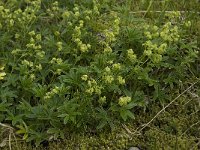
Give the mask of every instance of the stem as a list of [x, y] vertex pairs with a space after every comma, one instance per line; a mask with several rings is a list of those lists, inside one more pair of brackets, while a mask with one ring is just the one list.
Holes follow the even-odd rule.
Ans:
[[143, 18], [144, 18], [149, 11], [152, 5], [154, 0], [151, 0], [148, 6], [147, 10], [144, 15]]

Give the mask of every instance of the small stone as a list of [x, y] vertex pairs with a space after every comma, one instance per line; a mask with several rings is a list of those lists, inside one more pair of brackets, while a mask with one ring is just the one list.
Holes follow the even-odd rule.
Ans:
[[137, 147], [131, 147], [127, 150], [141, 150]]

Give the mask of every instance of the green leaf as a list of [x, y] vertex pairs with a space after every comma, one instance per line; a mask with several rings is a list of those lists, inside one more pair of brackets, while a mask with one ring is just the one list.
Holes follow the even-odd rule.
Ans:
[[130, 117], [131, 119], [135, 119], [135, 117], [133, 113], [131, 111], [127, 110], [127, 112], [126, 112], [129, 118]]
[[99, 129], [101, 129], [108, 123], [106, 121], [100, 121], [99, 125], [95, 128]]
[[67, 124], [70, 118], [68, 114], [67, 114], [64, 119], [64, 124]]
[[132, 119], [134, 119], [135, 118], [133, 113], [129, 110], [121, 109], [120, 111], [120, 115], [124, 121], [128, 121], [126, 120], [130, 117]]
[[127, 109], [131, 109], [135, 107], [136, 106], [138, 105], [134, 102], [132, 102], [128, 104], [124, 107]]
[[68, 115], [69, 114], [60, 114], [62, 115], [58, 115], [58, 117], [62, 117], [62, 118]]
[[5, 112], [9, 109], [7, 108], [12, 105], [11, 103], [2, 102], [1, 104], [0, 102], [0, 112]]
[[120, 115], [124, 121], [126, 121], [128, 116], [125, 110], [121, 110], [120, 113]]

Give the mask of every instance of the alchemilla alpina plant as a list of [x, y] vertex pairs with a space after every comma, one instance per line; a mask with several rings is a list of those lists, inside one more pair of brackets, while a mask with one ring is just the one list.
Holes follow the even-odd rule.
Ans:
[[[166, 16], [166, 22], [159, 26], [146, 24], [141, 27], [135, 27], [135, 30], [141, 31], [142, 42], [139, 49], [130, 46], [125, 48], [119, 44], [127, 41], [120, 41], [122, 35], [126, 36], [126, 33], [121, 33], [120, 19], [116, 11], [108, 11], [103, 8], [106, 2], [90, 1], [84, 1], [75, 3], [72, 1], [67, 2], [59, 1], [27, 0], [25, 1], [16, 1], [0, 2], [0, 33], [1, 53], [0, 57], [1, 61], [0, 70], [0, 121], [12, 124], [17, 130], [17, 134], [22, 135], [24, 140], [29, 141], [35, 140], [37, 145], [44, 140], [64, 138], [66, 133], [75, 129], [85, 129], [92, 128], [101, 129], [108, 126], [112, 128], [119, 123], [134, 118], [134, 107], [140, 107], [144, 108], [149, 106], [147, 96], [151, 99], [165, 99], [170, 86], [178, 85], [180, 81], [186, 79], [188, 70], [186, 67], [196, 60], [198, 56], [198, 49], [194, 48], [186, 48], [180, 47], [185, 44], [185, 34], [190, 25], [190, 22], [178, 22], [180, 14], [176, 12]], [[160, 89], [166, 88], [165, 92]]]

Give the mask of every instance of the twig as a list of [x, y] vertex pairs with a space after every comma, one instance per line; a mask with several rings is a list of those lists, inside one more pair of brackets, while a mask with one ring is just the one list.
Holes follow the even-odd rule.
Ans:
[[[9, 150], [12, 150], [12, 144], [11, 146], [12, 137], [12, 133], [14, 135], [14, 131], [13, 133], [14, 129], [14, 128], [8, 125], [1, 123], [0, 122], [0, 126], [2, 126], [2, 127], [7, 129], [8, 131], [9, 129], [9, 133], [8, 140]], [[14, 137], [15, 137], [16, 136], [14, 136]]]
[[12, 130], [14, 130], [14, 128], [8, 125], [1, 123], [0, 122], [0, 126], [5, 127], [3, 128], [8, 128]]
[[186, 135], [187, 130], [188, 131], [194, 126], [200, 123], [200, 121], [197, 122], [193, 124], [183, 133], [181, 135], [182, 137], [185, 133]]
[[139, 130], [140, 127], [137, 129], [136, 130], [133, 134], [137, 133], [135, 132], [139, 132], [139, 133], [145, 128], [156, 118], [167, 108], [180, 97], [189, 90], [197, 83], [198, 83], [199, 80], [194, 83], [179, 95], [168, 104], [155, 115], [148, 123], [144, 124], [142, 128], [140, 129]]
[[129, 134], [133, 135], [134, 133], [124, 124], [122, 124], [122, 126]]
[[190, 150], [194, 150], [196, 146], [200, 145], [200, 140], [198, 143], [193, 146]]
[[195, 98], [200, 98], [199, 95], [191, 92], [188, 93], [191, 94], [192, 97]]
[[15, 140], [16, 144], [17, 150], [19, 150], [17, 139], [14, 133], [13, 132], [13, 136]]
[[144, 13], [143, 18], [144, 18], [149, 11], [152, 5], [154, 0], [151, 0], [148, 7], [146, 12]]
[[[163, 12], [167, 13], [171, 13], [174, 11], [134, 11], [136, 12], [131, 11], [130, 14], [134, 14], [143, 13], [151, 12], [149, 13], [159, 13]], [[190, 11], [176, 11], [182, 13], [184, 14], [185, 13], [195, 13], [200, 14], [200, 12]]]
[[12, 150], [11, 141], [11, 131], [9, 134], [9, 149]]

